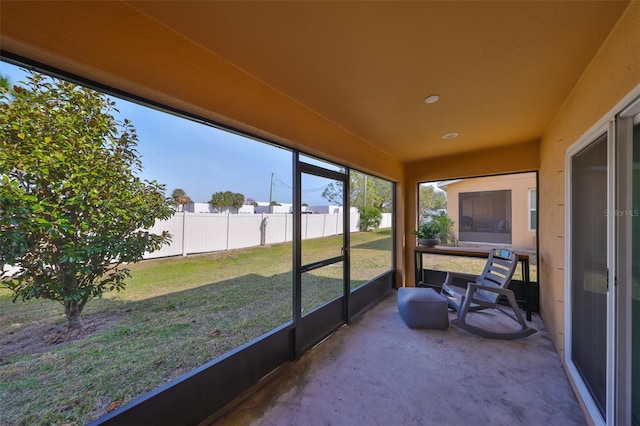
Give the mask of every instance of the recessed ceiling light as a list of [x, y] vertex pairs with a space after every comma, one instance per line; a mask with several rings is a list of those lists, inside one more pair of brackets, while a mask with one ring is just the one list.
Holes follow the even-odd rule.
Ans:
[[444, 140], [445, 139], [452, 139], [457, 137], [458, 135], [459, 137], [459, 133], [455, 132], [450, 132], [452, 133], [448, 133], [442, 136]]
[[441, 98], [437, 95], [431, 95], [427, 97], [424, 102], [427, 104], [432, 104], [438, 101]]

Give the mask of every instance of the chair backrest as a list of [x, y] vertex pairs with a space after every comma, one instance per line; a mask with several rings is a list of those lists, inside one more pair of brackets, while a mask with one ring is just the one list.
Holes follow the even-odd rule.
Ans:
[[[504, 288], [508, 287], [514, 274], [517, 264], [517, 255], [514, 251], [505, 249], [491, 249], [488, 259], [483, 272], [476, 280], [477, 283], [485, 286], [497, 288]], [[496, 302], [500, 295], [492, 292], [482, 292], [483, 297]]]

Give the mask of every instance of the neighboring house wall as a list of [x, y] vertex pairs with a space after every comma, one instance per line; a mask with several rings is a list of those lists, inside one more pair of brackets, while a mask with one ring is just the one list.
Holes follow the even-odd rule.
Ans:
[[255, 212], [255, 208], [254, 206], [249, 204], [245, 204], [238, 209], [238, 213], [241, 214], [254, 214]]
[[210, 203], [196, 202], [192, 202], [185, 205], [182, 210], [177, 210], [180, 211], [195, 213], [213, 213], [216, 211]]
[[[338, 214], [343, 212], [343, 207], [335, 205], [323, 205], [319, 206], [310, 206], [306, 209], [314, 213], [331, 214]], [[350, 214], [358, 213], [358, 209], [355, 207], [350, 207]]]
[[271, 214], [287, 214], [292, 212], [292, 204], [288, 203], [281, 203], [277, 205], [271, 205], [268, 203], [263, 203], [259, 202], [255, 209], [255, 213], [258, 214], [266, 213]]
[[[478, 242], [483, 243], [487, 241], [484, 237], [482, 232], [466, 232], [460, 233], [460, 225], [465, 221], [460, 218], [460, 194], [477, 192], [511, 190], [511, 203], [508, 220], [508, 227], [511, 231], [510, 243], [506, 241], [494, 241], [498, 243], [502, 242], [520, 249], [535, 249], [536, 245], [535, 238], [535, 230], [529, 230], [528, 211], [528, 200], [529, 190], [536, 189], [536, 173], [519, 173], [510, 175], [494, 176], [460, 180], [449, 184], [442, 188], [447, 192], [447, 214], [456, 222], [454, 227], [456, 238], [462, 242]], [[473, 231], [483, 231], [479, 227]]]

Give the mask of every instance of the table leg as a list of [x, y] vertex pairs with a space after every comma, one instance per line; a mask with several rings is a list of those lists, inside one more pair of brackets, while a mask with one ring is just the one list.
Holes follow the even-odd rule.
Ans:
[[530, 282], [529, 263], [528, 259], [522, 262], [523, 272], [523, 284], [524, 288], [523, 289], [525, 301], [525, 305], [526, 317], [527, 321], [531, 321], [532, 319], [531, 307], [530, 302], [531, 302], [530, 297]]
[[414, 282], [415, 287], [418, 287], [418, 284], [423, 281], [423, 268], [422, 253], [420, 253], [416, 251], [415, 254], [415, 272], [414, 270], [415, 279], [414, 277], [415, 283]]

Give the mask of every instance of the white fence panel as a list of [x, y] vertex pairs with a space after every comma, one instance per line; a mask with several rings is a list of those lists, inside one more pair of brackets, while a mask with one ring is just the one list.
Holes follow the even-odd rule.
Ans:
[[227, 250], [227, 229], [228, 215], [224, 215], [201, 213], [186, 213], [185, 218], [185, 238], [184, 253], [188, 254]]
[[321, 214], [308, 214], [306, 215], [302, 215], [302, 229], [303, 239], [308, 239], [319, 238], [324, 236], [324, 229], [325, 219], [327, 215]]
[[229, 240], [227, 249], [245, 248], [246, 247], [259, 246], [261, 243], [261, 229], [262, 215], [228, 215], [229, 220], [228, 235]]
[[170, 233], [172, 237], [170, 245], [165, 245], [159, 250], [149, 253], [147, 252], [143, 257], [146, 259], [182, 255], [182, 250], [184, 238], [183, 231], [183, 213], [178, 213], [166, 220], [157, 221], [149, 231], [150, 233], [159, 234], [166, 230]]
[[343, 224], [342, 218], [342, 214], [325, 214], [317, 216], [324, 216], [323, 223], [322, 236], [330, 236], [340, 234], [342, 233]]
[[286, 227], [285, 242], [289, 242], [293, 241], [293, 214], [287, 214], [287, 222]]
[[382, 220], [379, 226], [379, 229], [384, 228], [391, 228], [392, 226], [392, 214], [390, 213], [382, 213]]
[[275, 244], [287, 241], [291, 241], [291, 237], [287, 240], [287, 234], [291, 235], [292, 225], [292, 214], [265, 214], [263, 224], [264, 240], [264, 244]]
[[[293, 241], [293, 214], [229, 214], [225, 215], [202, 213], [178, 212], [170, 219], [157, 222], [149, 231], [157, 234], [167, 229], [172, 235], [171, 245], [166, 245], [156, 252], [144, 254], [145, 259], [219, 251]], [[344, 228], [341, 213], [332, 213], [328, 214], [305, 214], [301, 216], [302, 240], [342, 234]], [[350, 212], [350, 232], [359, 232], [359, 212]], [[383, 213], [380, 228], [389, 228], [392, 224], [392, 213]]]
[[[360, 216], [359, 212], [355, 211], [357, 212], [350, 212], [350, 231], [353, 232], [359, 232], [359, 226]], [[342, 228], [340, 231], [342, 232]]]
[[303, 240], [307, 239], [308, 218], [309, 215], [301, 215], [301, 239]]

